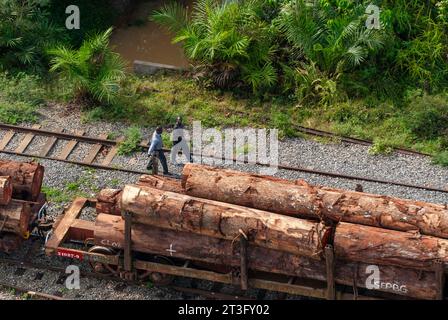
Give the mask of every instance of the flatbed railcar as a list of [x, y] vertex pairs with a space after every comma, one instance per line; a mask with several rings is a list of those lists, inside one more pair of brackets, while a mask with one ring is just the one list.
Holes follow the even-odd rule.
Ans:
[[[111, 243], [100, 246], [94, 244], [94, 238], [95, 222], [80, 219], [83, 209], [87, 207], [95, 207], [96, 199], [76, 198], [55, 223], [52, 232], [45, 245], [46, 255], [60, 257], [88, 262], [95, 272], [106, 274], [128, 280], [148, 280], [157, 285], [168, 285], [174, 277], [183, 277], [210, 281], [234, 286], [238, 288], [246, 287], [320, 299], [342, 300], [365, 299], [369, 300], [386, 299], [409, 299], [405, 296], [374, 290], [339, 285], [335, 284], [334, 269], [335, 257], [331, 246], [326, 247], [325, 256], [327, 263], [327, 281], [321, 281], [248, 271], [244, 265], [239, 268], [230, 268], [223, 266], [205, 264], [199, 261], [193, 261], [176, 258], [176, 254], [167, 248], [167, 255], [141, 253], [133, 251], [131, 244], [132, 216], [124, 213], [125, 227], [125, 243], [122, 249], [117, 249], [115, 245]], [[439, 278], [440, 299], [443, 299], [443, 289], [444, 283], [442, 270], [442, 274]], [[83, 248], [73, 248], [72, 243], [84, 243]]]

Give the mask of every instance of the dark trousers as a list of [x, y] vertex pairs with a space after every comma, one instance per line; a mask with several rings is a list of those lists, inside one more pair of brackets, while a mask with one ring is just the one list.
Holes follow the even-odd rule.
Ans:
[[163, 173], [166, 174], [168, 173], [168, 167], [166, 158], [163, 151], [161, 150], [157, 151], [155, 152], [157, 152], [157, 156], [159, 159], [161, 163], [163, 169]]

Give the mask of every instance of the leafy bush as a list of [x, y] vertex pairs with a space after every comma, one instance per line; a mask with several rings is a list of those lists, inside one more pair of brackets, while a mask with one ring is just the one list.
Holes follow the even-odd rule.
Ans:
[[26, 103], [20, 101], [13, 104], [1, 101], [0, 102], [0, 122], [16, 125], [25, 122], [37, 122], [38, 118], [36, 111], [34, 107]]
[[278, 31], [260, 17], [259, 12], [265, 6], [264, 1], [259, 0], [236, 2], [209, 0], [200, 0], [195, 3], [191, 18], [187, 13], [186, 9], [174, 2], [155, 12], [151, 18], [158, 23], [167, 27], [176, 34], [172, 42], [182, 42], [187, 57], [205, 69], [205, 73], [211, 78], [215, 86], [222, 87], [235, 86], [239, 81], [251, 87], [254, 93], [271, 88], [277, 83], [277, 72], [274, 66], [275, 42]]
[[433, 158], [433, 163], [435, 164], [439, 164], [439, 165], [448, 167], [448, 150], [447, 150], [437, 153]]
[[49, 15], [47, 9], [49, 0], [31, 0], [27, 1], [7, 0], [2, 0], [0, 3], [0, 68], [14, 70], [25, 70], [34, 72], [44, 70], [46, 65], [45, 52], [46, 48], [52, 45], [58, 40], [64, 38], [61, 30], [49, 22]]
[[65, 21], [68, 15], [65, 12], [68, 5], [75, 5], [79, 7], [81, 15], [81, 28], [69, 30], [65, 29], [63, 33], [67, 35], [67, 42], [76, 48], [80, 47], [85, 39], [90, 35], [97, 33], [103, 32], [113, 25], [118, 15], [117, 10], [111, 5], [111, 1], [107, 0], [52, 0], [48, 6], [48, 10], [50, 14], [49, 18], [54, 24], [65, 28]]
[[408, 126], [409, 128], [415, 136], [421, 139], [432, 139], [448, 134], [448, 101], [447, 97], [442, 95], [434, 96], [425, 95], [420, 97], [415, 97], [411, 104], [412, 108], [408, 118]]
[[36, 122], [38, 119], [36, 109], [43, 100], [44, 91], [40, 84], [40, 80], [37, 76], [32, 76], [20, 73], [14, 76], [4, 73], [0, 73], [0, 88], [3, 88], [0, 92], [0, 121], [11, 124], [18, 124], [24, 122]]
[[142, 139], [141, 133], [139, 128], [134, 126], [133, 127], [129, 127], [124, 133], [125, 135], [125, 139], [121, 142], [119, 144], [117, 153], [120, 155], [128, 155], [140, 149], [139, 145]]
[[385, 155], [389, 154], [393, 152], [393, 149], [387, 142], [380, 139], [375, 139], [373, 145], [369, 148], [368, 153], [372, 155], [378, 155], [382, 154]]
[[86, 39], [78, 50], [73, 50], [66, 47], [62, 46], [49, 50], [49, 54], [53, 57], [51, 61], [51, 71], [57, 71], [74, 84], [78, 101], [86, 101], [89, 105], [93, 102], [106, 103], [111, 103], [116, 96], [120, 88], [120, 82], [125, 76], [124, 70], [125, 66], [124, 62], [120, 56], [109, 49], [109, 38], [113, 29], [110, 28], [104, 32], [97, 34]]

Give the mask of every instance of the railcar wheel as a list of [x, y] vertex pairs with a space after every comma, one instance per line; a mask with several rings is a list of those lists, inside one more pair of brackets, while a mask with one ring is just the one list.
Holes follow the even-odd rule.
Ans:
[[[118, 266], [114, 265], [106, 264], [101, 262], [95, 261], [89, 261], [89, 263], [93, 271], [96, 273], [107, 275], [118, 275]], [[97, 246], [93, 246], [87, 251], [90, 253], [94, 253], [106, 255], [114, 255], [115, 253], [113, 249], [107, 247]]]
[[[174, 276], [173, 275], [165, 274], [157, 272], [146, 272], [138, 277], [141, 279], [147, 279], [149, 280], [156, 285], [158, 285], [163, 286], [168, 285], [174, 280]], [[162, 256], [155, 256], [152, 262], [169, 265], [174, 265], [174, 262], [170, 259], [166, 257]]]

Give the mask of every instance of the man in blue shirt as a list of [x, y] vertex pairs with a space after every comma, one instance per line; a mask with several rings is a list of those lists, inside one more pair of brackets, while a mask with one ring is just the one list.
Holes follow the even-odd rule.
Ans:
[[[150, 146], [148, 150], [148, 155], [152, 157], [154, 155], [155, 155], [159, 158], [162, 165], [164, 175], [169, 175], [168, 167], [166, 158], [163, 151], [163, 143], [162, 138], [163, 128], [161, 127], [157, 127], [152, 137]], [[155, 165], [157, 164], [152, 164]]]

